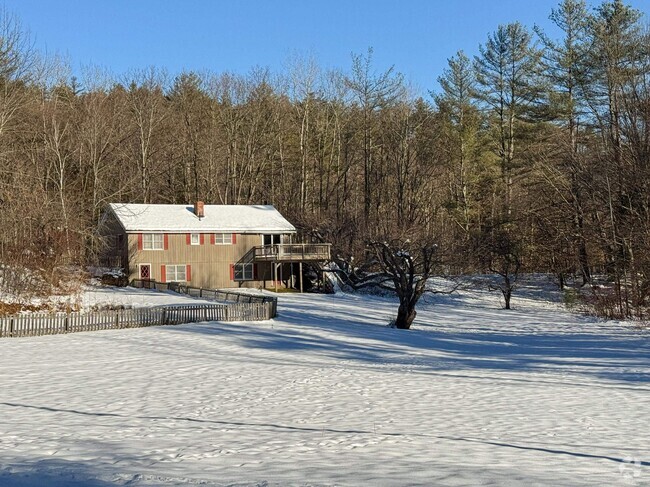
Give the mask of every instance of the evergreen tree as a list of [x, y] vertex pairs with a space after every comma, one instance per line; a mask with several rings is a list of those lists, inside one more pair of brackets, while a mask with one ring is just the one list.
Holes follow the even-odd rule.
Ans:
[[574, 230], [574, 236], [571, 240], [575, 250], [583, 284], [588, 284], [591, 280], [585, 223], [586, 213], [586, 181], [588, 177], [588, 169], [578, 151], [580, 134], [579, 129], [586, 107], [586, 101], [579, 90], [588, 75], [586, 63], [587, 52], [586, 33], [588, 14], [584, 0], [563, 0], [557, 8], [551, 11], [550, 20], [563, 32], [563, 37], [558, 41], [551, 40], [538, 26], [536, 30], [545, 48], [542, 62], [545, 75], [551, 88], [549, 115], [562, 130], [559, 140], [559, 153], [558, 170], [561, 176], [566, 179], [566, 184], [559, 184], [554, 187], [563, 194], [557, 195], [559, 200], [566, 202], [566, 214], [571, 219]]
[[456, 55], [448, 60], [448, 67], [438, 79], [442, 92], [434, 97], [437, 107], [445, 122], [443, 126], [447, 128], [445, 134], [448, 138], [446, 144], [449, 148], [447, 155], [452, 174], [450, 185], [452, 215], [456, 218], [466, 237], [469, 235], [472, 215], [472, 184], [476, 175], [476, 167], [479, 148], [479, 131], [481, 123], [480, 113], [474, 103], [476, 92], [476, 79], [471, 60], [460, 50]]
[[534, 121], [543, 91], [540, 76], [540, 52], [533, 43], [531, 35], [525, 27], [517, 22], [506, 25], [502, 25], [493, 33], [489, 35], [487, 43], [479, 48], [480, 56], [475, 57], [475, 65], [478, 88], [477, 97], [484, 105], [496, 130], [496, 139], [503, 189], [503, 200], [500, 218], [506, 221], [510, 220], [512, 211], [513, 176], [518, 164], [517, 157], [517, 147], [520, 137], [518, 129], [521, 124]]

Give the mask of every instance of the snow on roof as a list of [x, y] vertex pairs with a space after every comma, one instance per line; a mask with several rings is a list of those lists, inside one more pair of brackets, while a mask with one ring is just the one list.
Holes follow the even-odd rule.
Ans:
[[109, 206], [127, 232], [148, 231], [146, 232], [195, 233], [228, 232], [251, 233], [291, 233], [296, 231], [295, 227], [289, 222], [271, 205], [204, 205], [204, 217], [200, 219], [195, 215], [193, 205], [151, 204], [131, 204], [111, 203]]

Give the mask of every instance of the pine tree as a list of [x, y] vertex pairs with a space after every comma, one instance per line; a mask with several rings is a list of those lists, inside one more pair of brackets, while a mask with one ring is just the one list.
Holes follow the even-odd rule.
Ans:
[[551, 40], [538, 26], [536, 30], [545, 48], [542, 63], [545, 75], [551, 88], [549, 114], [555, 123], [559, 125], [563, 133], [561, 138], [559, 172], [567, 179], [566, 184], [555, 186], [564, 194], [558, 195], [560, 201], [566, 201], [569, 207], [567, 212], [572, 221], [574, 232], [573, 242], [583, 284], [587, 284], [591, 281], [585, 224], [586, 196], [585, 180], [588, 169], [579, 153], [579, 128], [586, 109], [586, 101], [581, 94], [580, 87], [584, 84], [588, 71], [585, 62], [587, 56], [586, 33], [588, 14], [584, 0], [563, 0], [557, 8], [551, 11], [550, 19], [563, 32], [563, 38], [558, 41]]
[[499, 26], [496, 32], [489, 35], [487, 43], [479, 48], [480, 56], [475, 57], [475, 66], [478, 85], [477, 96], [488, 112], [496, 128], [497, 153], [499, 158], [503, 188], [503, 202], [500, 218], [506, 221], [510, 220], [512, 212], [512, 192], [514, 171], [517, 167], [518, 125], [534, 120], [535, 113], [538, 108], [543, 89], [540, 78], [540, 52], [532, 42], [532, 36], [519, 22]]
[[476, 92], [476, 79], [471, 60], [460, 50], [456, 55], [448, 60], [448, 67], [438, 79], [442, 92], [434, 96], [437, 107], [444, 120], [444, 125], [447, 129], [445, 135], [450, 139], [445, 142], [449, 148], [447, 156], [452, 173], [452, 178], [450, 186], [452, 215], [456, 218], [466, 237], [469, 235], [471, 220], [472, 202], [472, 183], [475, 176], [475, 168], [479, 142], [478, 137], [481, 122], [481, 118], [478, 110], [474, 103]]

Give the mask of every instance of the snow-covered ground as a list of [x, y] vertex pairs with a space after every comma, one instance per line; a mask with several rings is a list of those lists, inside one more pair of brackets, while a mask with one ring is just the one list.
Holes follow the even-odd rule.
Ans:
[[80, 294], [79, 300], [81, 309], [86, 310], [90, 310], [94, 308], [100, 308], [122, 306], [129, 308], [133, 308], [166, 305], [206, 303], [210, 303], [210, 301], [205, 301], [170, 291], [164, 292], [157, 292], [145, 289], [140, 289], [132, 287], [124, 287], [118, 288], [95, 285], [90, 286], [85, 286]]
[[[500, 310], [498, 295], [479, 292], [427, 297], [410, 332], [384, 327], [396, 310], [394, 299], [361, 295], [280, 295], [279, 318], [259, 323], [210, 323], [0, 340], [0, 485], [73, 487], [199, 485], [494, 485], [650, 485], [650, 337], [626, 324], [600, 322], [563, 311], [558, 304], [537, 301], [548, 293], [529, 286], [513, 298], [514, 311]], [[152, 304], [165, 293], [147, 293]]]

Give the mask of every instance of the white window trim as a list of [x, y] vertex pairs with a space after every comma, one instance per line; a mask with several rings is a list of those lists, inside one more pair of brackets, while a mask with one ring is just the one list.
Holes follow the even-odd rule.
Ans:
[[[245, 281], [253, 281], [255, 277], [254, 268], [254, 263], [234, 263], [234, 281], [240, 282]], [[238, 279], [237, 276], [237, 269], [239, 266], [242, 270], [242, 278]], [[246, 278], [246, 274], [245, 269], [250, 266], [250, 278]]]
[[141, 267], [144, 266], [149, 266], [149, 280], [153, 280], [151, 275], [152, 273], [153, 267], [151, 263], [139, 263], [138, 266], [138, 279], [144, 279], [142, 278]]
[[[199, 233], [191, 233], [190, 236], [190, 244], [193, 245], [200, 245], [201, 238], [201, 234]], [[196, 235], [196, 242], [194, 242], [194, 238]]]
[[[266, 233], [268, 234], [261, 234], [261, 246], [267, 245], [269, 244], [265, 244], [265, 240], [264, 239], [265, 235], [273, 235], [272, 240], [276, 235], [279, 236], [279, 244], [281, 244], [285, 243], [284, 240], [284, 234], [270, 234]], [[278, 244], [273, 244], [276, 245]]]
[[[233, 242], [232, 233], [219, 232], [215, 233], [214, 234], [215, 245], [233, 245]], [[217, 236], [220, 235], [228, 235], [230, 241], [228, 242], [218, 242], [217, 240]]]
[[[164, 250], [164, 244], [165, 234], [163, 233], [143, 233], [142, 236], [142, 249], [144, 250], [157, 251]], [[154, 247], [154, 237], [152, 237], [156, 235], [160, 235], [162, 238], [161, 240], [161, 244], [160, 248]], [[148, 236], [146, 235], [151, 235], [151, 248], [147, 248], [145, 244], [145, 236]]]
[[[167, 282], [187, 282], [187, 264], [165, 264], [166, 277], [165, 280]], [[184, 270], [184, 279], [178, 279], [176, 278], [178, 274], [177, 268], [182, 267]], [[170, 271], [170, 267], [174, 267], [174, 279], [169, 278], [171, 274]]]

